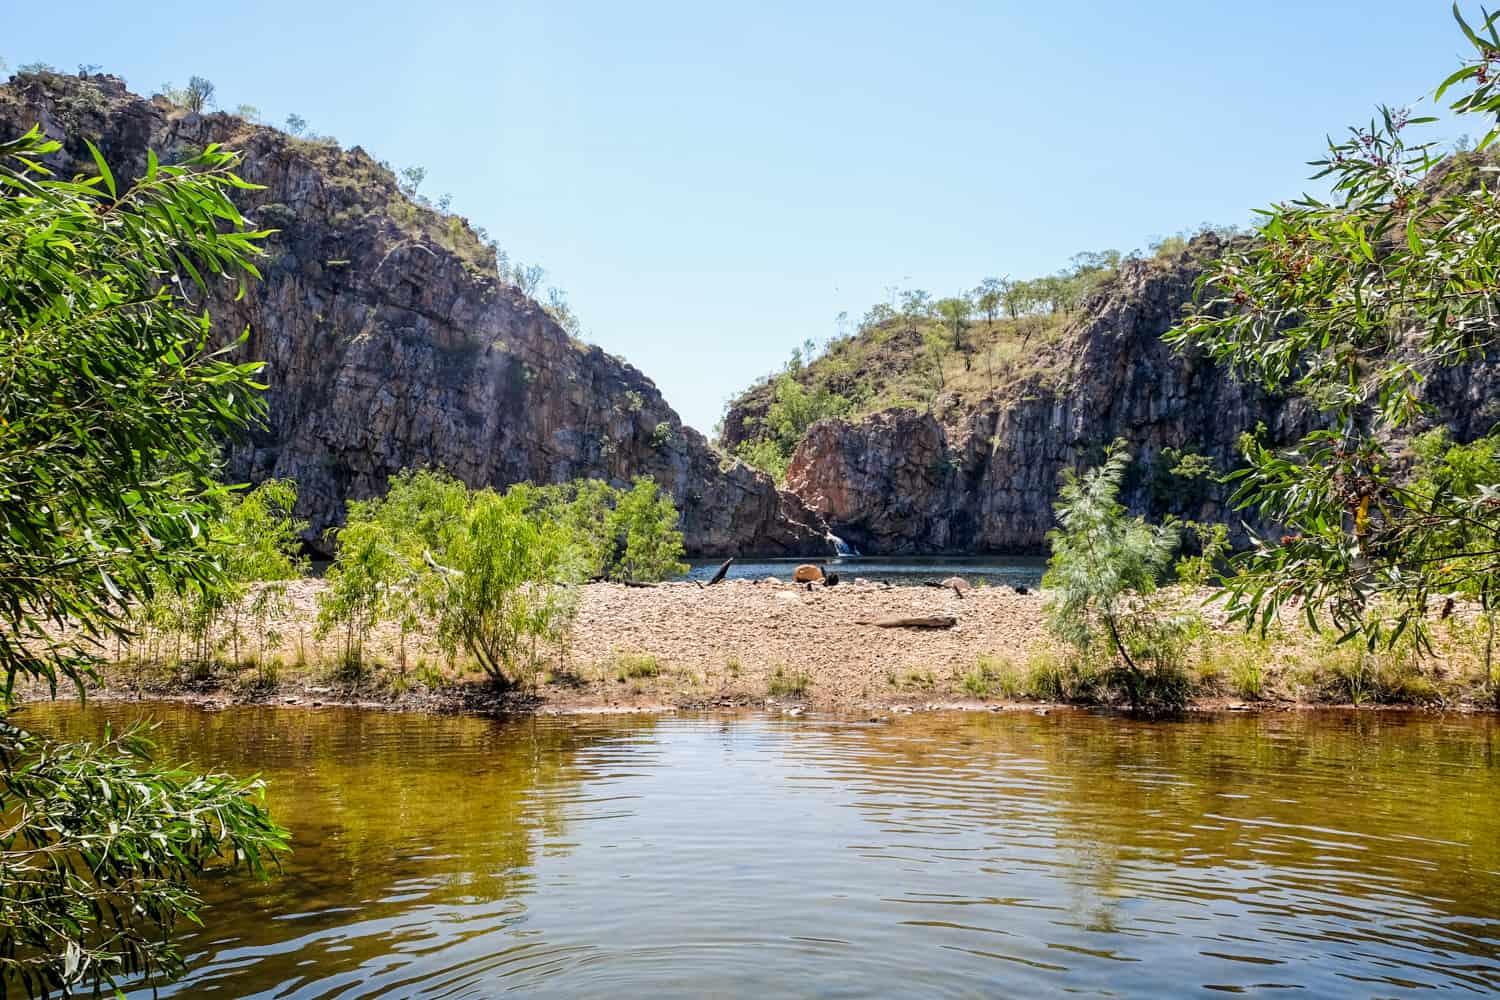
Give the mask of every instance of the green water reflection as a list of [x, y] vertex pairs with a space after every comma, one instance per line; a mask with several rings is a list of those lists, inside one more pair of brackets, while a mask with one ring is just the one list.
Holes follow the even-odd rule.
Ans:
[[[200, 710], [151, 705], [167, 750], [203, 765], [265, 773], [278, 819], [295, 832], [297, 851], [272, 885], [211, 884], [207, 929], [186, 941], [195, 972], [176, 995], [254, 997], [492, 996], [505, 991], [558, 996], [1187, 995], [1209, 991], [1297, 989], [1309, 996], [1399, 995], [1439, 988], [1485, 993], [1500, 987], [1500, 793], [1494, 720], [1364, 714], [1233, 717], [1156, 724], [1070, 713], [916, 716], [880, 724], [756, 718], [602, 718], [502, 722], [327, 710]], [[32, 724], [79, 736], [140, 713], [137, 708], [34, 708]]]

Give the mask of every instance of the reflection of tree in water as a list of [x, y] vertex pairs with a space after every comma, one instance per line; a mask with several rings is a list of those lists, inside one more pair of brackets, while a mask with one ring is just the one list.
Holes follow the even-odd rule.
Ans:
[[[1344, 941], [1399, 939], [1403, 943], [1492, 956], [1495, 922], [1500, 915], [1500, 825], [1493, 820], [1500, 793], [1495, 720], [1336, 713], [1197, 719], [1163, 723], [1065, 713], [1051, 716], [914, 717], [861, 730], [828, 765], [856, 788], [855, 805], [884, 829], [890, 842], [912, 845], [957, 858], [983, 856], [974, 894], [1045, 887], [1060, 910], [1048, 920], [1082, 931], [1114, 933], [1132, 921], [1137, 899], [1152, 898], [1178, 909], [1240, 910], [1249, 906], [1272, 925], [1295, 910], [1329, 910]], [[1416, 925], [1394, 934], [1384, 924], [1394, 895]], [[1050, 841], [1052, 852], [1039, 850], [1038, 837]]]
[[[639, 737], [656, 724], [649, 716], [594, 721], [527, 719], [511, 721], [336, 710], [308, 711], [236, 709], [216, 713], [153, 705], [162, 755], [244, 774], [260, 771], [267, 780], [273, 816], [293, 832], [293, 851], [277, 878], [256, 887], [238, 879], [204, 887], [209, 906], [203, 933], [183, 937], [184, 954], [225, 952], [241, 940], [272, 948], [277, 940], [300, 939], [298, 961], [316, 952], [319, 979], [335, 976], [390, 951], [399, 940], [413, 945], [430, 936], [433, 917], [473, 922], [476, 934], [525, 918], [524, 896], [532, 890], [532, 863], [540, 851], [567, 852], [564, 835], [570, 807], [594, 773], [576, 760], [579, 752], [604, 743]], [[108, 717], [118, 723], [138, 717], [134, 708], [111, 706], [86, 713], [37, 711], [51, 731], [92, 736]], [[269, 958], [262, 969], [238, 968], [231, 975], [236, 995], [281, 981], [287, 972]], [[319, 948], [310, 941], [326, 930], [330, 938]]]

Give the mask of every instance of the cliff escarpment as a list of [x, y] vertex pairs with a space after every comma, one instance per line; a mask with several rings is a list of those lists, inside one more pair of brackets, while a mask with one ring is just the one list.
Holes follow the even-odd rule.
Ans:
[[649, 474], [670, 491], [681, 509], [688, 551], [699, 554], [821, 552], [826, 546], [819, 518], [763, 474], [723, 457], [697, 431], [684, 426], [648, 377], [619, 359], [569, 336], [544, 308], [499, 277], [494, 251], [463, 220], [406, 196], [389, 169], [358, 148], [343, 150], [330, 141], [302, 139], [222, 113], [197, 114], [158, 98], [140, 99], [113, 77], [38, 73], [18, 75], [0, 89], [0, 134], [18, 135], [36, 123], [65, 146], [48, 164], [62, 174], [95, 172], [84, 139], [95, 142], [121, 181], [145, 174], [148, 149], [165, 162], [177, 162], [214, 142], [243, 153], [242, 176], [262, 188], [245, 192], [240, 208], [261, 227], [278, 230], [267, 242], [261, 280], [238, 302], [229, 289], [206, 304], [225, 340], [249, 330], [243, 357], [265, 360], [269, 420], [228, 451], [229, 474], [251, 482], [286, 476], [299, 484], [299, 513], [311, 520], [314, 538], [341, 517], [345, 500], [381, 492], [389, 475], [408, 466], [441, 466], [475, 486], [594, 477], [618, 483]]
[[[1317, 425], [1320, 415], [1306, 399], [1272, 395], [1236, 379], [1198, 354], [1176, 352], [1160, 339], [1182, 316], [1205, 262], [1223, 246], [1219, 237], [1204, 234], [1178, 252], [1122, 262], [1078, 307], [1064, 314], [999, 321], [992, 339], [971, 331], [975, 345], [963, 362], [930, 358], [934, 344], [901, 319], [887, 320], [831, 348], [824, 356], [750, 390], [731, 406], [724, 423], [724, 446], [741, 449], [771, 422], [780, 383], [792, 379], [814, 396], [819, 390], [857, 401], [846, 416], [821, 419], [807, 427], [790, 458], [784, 485], [825, 518], [832, 530], [867, 554], [1043, 550], [1062, 471], [1096, 465], [1110, 441], [1123, 437], [1135, 457], [1121, 497], [1135, 513], [1226, 522], [1241, 543], [1248, 529], [1271, 528], [1229, 505], [1230, 489], [1211, 476], [1240, 466], [1240, 438], [1248, 432], [1274, 444], [1290, 444]], [[1423, 394], [1459, 440], [1470, 440], [1500, 422], [1500, 369], [1491, 361], [1441, 371], [1424, 385]], [[923, 403], [888, 400], [912, 389], [914, 373], [931, 367], [930, 394]]]

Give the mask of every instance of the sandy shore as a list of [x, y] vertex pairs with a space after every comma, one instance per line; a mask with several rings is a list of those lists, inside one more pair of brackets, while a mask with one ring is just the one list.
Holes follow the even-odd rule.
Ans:
[[[213, 702], [348, 703], [429, 710], [613, 711], [762, 706], [862, 711], [873, 708], [996, 707], [1018, 696], [1001, 685], [978, 694], [964, 681], [980, 668], [1022, 678], [1052, 646], [1044, 625], [1044, 596], [1003, 587], [977, 587], [960, 594], [950, 589], [848, 582], [830, 588], [769, 581], [729, 581], [714, 587], [675, 582], [645, 589], [595, 583], [580, 588], [577, 618], [568, 647], [550, 655], [535, 688], [499, 695], [463, 657], [450, 658], [419, 630], [402, 641], [395, 625], [381, 625], [365, 638], [367, 676], [355, 683], [336, 674], [341, 636], [316, 637], [317, 579], [293, 582], [289, 613], [270, 624], [281, 640], [263, 653], [280, 667], [275, 686], [258, 685], [254, 667], [221, 664], [209, 678], [189, 683], [180, 669], [136, 660], [110, 668], [101, 697], [180, 696]], [[1276, 683], [1303, 668], [1300, 654], [1284, 650], [1264, 656], [1269, 680], [1261, 697], [1248, 697], [1195, 665], [1202, 707], [1335, 702]], [[882, 628], [867, 623], [892, 616], [951, 616], [957, 623], [946, 629]], [[1216, 633], [1218, 615], [1209, 609], [1210, 630], [1202, 646], [1227, 649], [1244, 638], [1231, 630]], [[260, 653], [254, 636], [240, 642], [240, 659], [249, 663]], [[1457, 668], [1440, 660], [1432, 665], [1433, 677], [1453, 676]], [[1447, 707], [1474, 707], [1475, 698], [1445, 697]]]

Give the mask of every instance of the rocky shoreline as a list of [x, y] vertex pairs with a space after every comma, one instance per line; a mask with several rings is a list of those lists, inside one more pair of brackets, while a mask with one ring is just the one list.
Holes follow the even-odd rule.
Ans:
[[[190, 681], [186, 671], [128, 657], [106, 667], [105, 684], [88, 695], [95, 700], [170, 698], [217, 706], [232, 704], [335, 705], [437, 712], [574, 713], [763, 708], [854, 713], [947, 709], [1051, 708], [1060, 700], [1038, 695], [1037, 673], [1057, 669], [1062, 660], [1045, 631], [1043, 595], [998, 587], [955, 589], [848, 582], [830, 587], [774, 581], [731, 580], [714, 587], [679, 582], [646, 588], [601, 583], [582, 586], [576, 622], [568, 645], [549, 660], [535, 686], [499, 693], [461, 659], [449, 659], [424, 635], [401, 635], [389, 624], [366, 635], [367, 672], [355, 681], [336, 672], [340, 637], [315, 635], [317, 579], [292, 583], [289, 613], [270, 624], [281, 642], [260, 654], [253, 637], [241, 642], [242, 658], [265, 655], [275, 680], [251, 665], [219, 665], [209, 676]], [[1197, 691], [1192, 707], [1204, 709], [1276, 709], [1354, 705], [1488, 711], [1495, 703], [1470, 645], [1452, 644], [1413, 675], [1380, 686], [1377, 666], [1369, 690], [1340, 688], [1342, 655], [1293, 636], [1263, 645], [1224, 624], [1216, 605], [1202, 607], [1206, 630], [1188, 653], [1186, 666]], [[954, 618], [950, 628], [884, 628], [873, 623], [895, 617]], [[1246, 659], [1256, 659], [1257, 691], [1247, 692], [1238, 671]], [[1183, 595], [1201, 606], [1203, 595]]]

